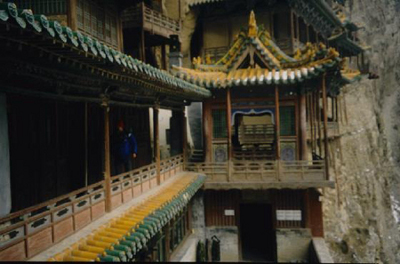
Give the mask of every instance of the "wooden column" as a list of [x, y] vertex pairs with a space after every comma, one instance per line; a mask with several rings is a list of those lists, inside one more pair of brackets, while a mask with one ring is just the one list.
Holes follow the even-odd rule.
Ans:
[[290, 11], [290, 19], [291, 35], [291, 49], [294, 54], [295, 48], [295, 27], [294, 20], [295, 20], [294, 16], [294, 12], [292, 11]]
[[319, 152], [318, 154], [322, 157], [322, 142], [321, 144], [322, 138], [322, 134], [321, 130], [322, 130], [321, 120], [321, 116], [320, 99], [320, 88], [318, 88], [315, 95], [316, 111], [317, 124], [318, 138], [318, 142], [317, 140]]
[[187, 120], [186, 116], [185, 107], [183, 107], [182, 110], [182, 137], [183, 143], [182, 141], [183, 164], [183, 169], [184, 171], [186, 166], [187, 160]]
[[211, 162], [212, 160], [212, 126], [211, 105], [209, 101], [204, 101], [202, 106], [204, 107], [202, 108], [203, 114], [203, 142], [204, 154], [205, 162]]
[[153, 130], [154, 140], [154, 156], [156, 165], [157, 177], [157, 184], [160, 185], [160, 151], [159, 132], [159, 106], [157, 105], [153, 107], [153, 126], [154, 132]]
[[161, 49], [162, 64], [162, 68], [167, 71], [168, 71], [167, 55], [166, 48], [166, 44], [162, 44]]
[[85, 137], [85, 187], [89, 186], [88, 185], [88, 104], [89, 103], [85, 102], [85, 125], [84, 129]]
[[77, 23], [77, 0], [69, 0], [67, 3], [67, 21], [68, 25], [73, 31], [77, 31], [78, 30]]
[[275, 123], [276, 141], [276, 160], [280, 160], [280, 118], [279, 99], [279, 93], [278, 86], [275, 86]]
[[324, 128], [324, 155], [326, 170], [326, 180], [329, 180], [329, 173], [328, 152], [328, 141], [327, 122], [327, 101], [326, 82], [326, 73], [324, 73], [322, 81], [323, 104], [323, 108]]
[[105, 146], [104, 144], [105, 150], [105, 170], [104, 174], [105, 186], [105, 198], [106, 212], [110, 212], [111, 210], [111, 172], [110, 151], [110, 129], [109, 112], [109, 108], [107, 103], [106, 106], [104, 110], [104, 116], [105, 120], [104, 125], [104, 137]]
[[[141, 61], [146, 62], [145, 43], [145, 33], [143, 27], [143, 26], [141, 28], [140, 46], [140, 55]], [[143, 15], [142, 16], [142, 26], [144, 24], [145, 6], [144, 1], [142, 1], [141, 6], [142, 11], [141, 11]]]
[[303, 160], [307, 160], [307, 127], [306, 108], [306, 94], [301, 94], [300, 97], [300, 132], [301, 138], [300, 142], [301, 148], [301, 159]]
[[231, 93], [230, 88], [227, 88], [226, 91], [226, 115], [227, 135], [227, 141], [228, 167], [228, 181], [229, 183], [231, 177], [231, 173], [232, 151], [232, 140], [231, 121]]

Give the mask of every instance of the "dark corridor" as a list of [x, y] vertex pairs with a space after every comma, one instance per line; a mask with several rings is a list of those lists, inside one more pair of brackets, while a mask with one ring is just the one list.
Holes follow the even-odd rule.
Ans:
[[242, 259], [245, 261], [261, 261], [263, 262], [268, 261], [275, 262], [276, 242], [275, 233], [273, 228], [272, 217], [272, 207], [268, 204], [242, 204], [240, 208], [240, 227], [242, 250]]

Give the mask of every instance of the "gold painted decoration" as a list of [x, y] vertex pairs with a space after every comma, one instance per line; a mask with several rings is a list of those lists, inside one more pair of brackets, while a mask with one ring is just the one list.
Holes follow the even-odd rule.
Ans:
[[258, 30], [256, 22], [255, 15], [254, 11], [252, 10], [250, 14], [249, 22], [249, 26], [248, 37], [257, 37], [257, 34]]

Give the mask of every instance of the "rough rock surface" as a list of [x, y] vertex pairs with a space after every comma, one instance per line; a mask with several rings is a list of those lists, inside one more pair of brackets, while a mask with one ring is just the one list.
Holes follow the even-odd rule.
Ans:
[[324, 205], [324, 218], [325, 236], [335, 262], [361, 262], [400, 263], [399, 201], [400, 195], [399, 183], [400, 153], [399, 149], [400, 143], [399, 131], [400, 119], [400, 74], [398, 70], [400, 66], [400, 54], [399, 50], [400, 34], [400, 1], [388, 0], [367, 1], [361, 0], [353, 0], [346, 3], [351, 20], [365, 25], [365, 29], [359, 32], [360, 38], [371, 47], [370, 56], [371, 69], [381, 77], [377, 80], [369, 80], [365, 78], [359, 83], [347, 86], [343, 89], [348, 117], [348, 123], [341, 124], [341, 137], [330, 144], [335, 154], [335, 166], [331, 166], [331, 174], [335, 178], [337, 185], [336, 190], [325, 190]]

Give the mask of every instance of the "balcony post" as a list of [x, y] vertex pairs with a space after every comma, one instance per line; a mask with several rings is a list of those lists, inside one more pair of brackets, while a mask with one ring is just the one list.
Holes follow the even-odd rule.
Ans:
[[105, 189], [105, 200], [106, 212], [110, 212], [111, 210], [111, 172], [110, 151], [110, 133], [109, 108], [108, 101], [104, 100], [102, 105], [104, 108], [104, 133], [105, 163], [105, 169], [104, 173]]
[[232, 166], [231, 161], [232, 163], [232, 141], [231, 136], [232, 138], [231, 123], [231, 93], [230, 88], [227, 88], [226, 93], [226, 114], [227, 136], [227, 140], [228, 168], [228, 182], [230, 182], [231, 178], [231, 174]]
[[154, 138], [154, 143], [153, 141], [154, 147], [154, 156], [156, 164], [157, 180], [157, 185], [160, 185], [160, 159], [160, 151], [159, 132], [159, 106], [156, 104], [153, 108], [153, 126], [154, 132], [153, 130]]
[[328, 150], [328, 141], [327, 122], [327, 101], [326, 82], [326, 73], [324, 73], [322, 81], [323, 104], [323, 108], [324, 128], [324, 154], [325, 164], [326, 176], [326, 180], [329, 180], [329, 173]]

